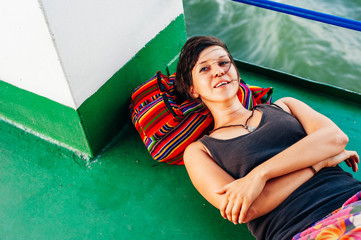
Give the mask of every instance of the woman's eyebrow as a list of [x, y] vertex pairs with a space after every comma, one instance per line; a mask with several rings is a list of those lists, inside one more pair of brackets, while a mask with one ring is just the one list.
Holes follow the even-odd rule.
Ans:
[[196, 65], [197, 66], [206, 62], [210, 60], [216, 60], [220, 59], [224, 57], [229, 57], [227, 55], [223, 55], [221, 56], [217, 59], [209, 59], [201, 62]]

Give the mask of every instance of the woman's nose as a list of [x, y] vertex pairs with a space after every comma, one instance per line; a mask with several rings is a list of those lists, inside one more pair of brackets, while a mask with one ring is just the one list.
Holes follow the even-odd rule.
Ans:
[[216, 77], [220, 77], [224, 75], [225, 73], [225, 72], [223, 68], [219, 66], [215, 66], [214, 64], [213, 68], [213, 72], [214, 70], [213, 75]]

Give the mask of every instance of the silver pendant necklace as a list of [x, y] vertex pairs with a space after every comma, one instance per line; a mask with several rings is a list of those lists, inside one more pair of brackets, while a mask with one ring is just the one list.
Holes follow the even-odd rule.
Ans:
[[210, 134], [216, 131], [217, 130], [224, 128], [232, 127], [236, 127], [240, 126], [244, 128], [249, 132], [253, 132], [257, 127], [253, 126], [248, 126], [248, 122], [252, 117], [254, 114], [255, 108], [253, 108], [252, 111], [251, 115], [248, 117], [245, 123], [245, 124], [226, 125], [224, 126], [219, 127], [210, 131], [209, 134]]

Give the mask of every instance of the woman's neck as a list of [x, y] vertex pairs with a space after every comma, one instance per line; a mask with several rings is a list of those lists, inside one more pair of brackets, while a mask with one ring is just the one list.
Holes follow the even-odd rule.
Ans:
[[219, 103], [206, 104], [212, 115], [214, 119], [214, 128], [216, 128], [234, 123], [236, 121], [248, 116], [248, 115], [250, 111], [245, 108], [244, 107], [240, 102], [237, 97], [237, 99], [236, 99], [232, 101]]

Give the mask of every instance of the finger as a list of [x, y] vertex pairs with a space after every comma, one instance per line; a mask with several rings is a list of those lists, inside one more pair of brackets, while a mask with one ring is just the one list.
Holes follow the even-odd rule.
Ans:
[[226, 209], [228, 202], [228, 198], [226, 198], [221, 202], [220, 206], [219, 211], [220, 209], [221, 216], [225, 219], [227, 219], [225, 211], [226, 211]]
[[349, 151], [349, 158], [351, 158], [355, 159], [356, 162], [359, 163], [359, 156], [357, 152], [355, 151]]
[[348, 167], [352, 167], [351, 163], [350, 163], [349, 159], [346, 159], [345, 162]]
[[353, 172], [355, 172], [356, 167], [356, 163], [355, 162], [353, 159], [349, 159], [350, 163], [351, 163]]
[[237, 198], [236, 202], [234, 204], [232, 211], [232, 222], [235, 224], [237, 224], [239, 220], [240, 211], [242, 204], [242, 203], [241, 199]]
[[360, 163], [359, 156], [357, 152], [355, 150], [355, 155], [354, 155], [356, 159], [356, 163]]
[[223, 194], [229, 189], [229, 185], [228, 184], [220, 188], [215, 190], [215, 193], [219, 194]]
[[244, 201], [242, 205], [242, 206], [239, 219], [239, 223], [243, 223], [246, 215], [250, 206], [250, 204], [246, 201]]
[[357, 161], [356, 158], [356, 152], [353, 151], [349, 151], [350, 155], [345, 161], [346, 163], [347, 161], [350, 165], [351, 168], [352, 166], [352, 170], [355, 171], [357, 163], [355, 162]]
[[359, 171], [358, 170], [358, 166], [355, 158], [352, 158], [350, 161], [352, 165], [352, 170], [355, 172]]
[[[245, 223], [249, 222], [249, 221], [251, 217], [251, 213], [249, 212], [251, 212], [251, 208], [250, 208], [247, 213], [245, 217], [242, 222]], [[239, 219], [239, 223], [241, 223], [240, 218]]]
[[232, 211], [234, 203], [231, 201], [228, 202], [228, 203], [225, 211], [227, 219], [232, 222]]

